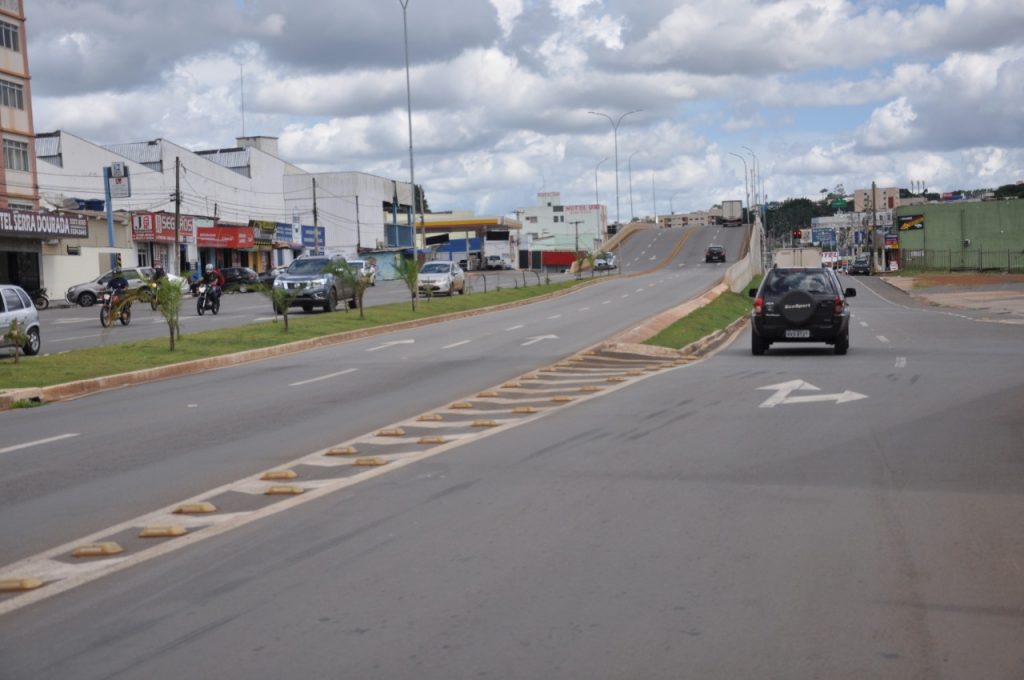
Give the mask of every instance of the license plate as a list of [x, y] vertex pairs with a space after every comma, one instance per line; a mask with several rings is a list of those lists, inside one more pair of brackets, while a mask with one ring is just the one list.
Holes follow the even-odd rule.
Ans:
[[810, 338], [810, 330], [805, 329], [803, 330], [785, 330], [785, 337], [788, 339], [805, 339]]

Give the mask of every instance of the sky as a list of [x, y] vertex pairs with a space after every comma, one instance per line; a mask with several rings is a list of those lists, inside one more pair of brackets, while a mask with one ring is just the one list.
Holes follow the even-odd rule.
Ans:
[[[745, 166], [760, 168], [759, 186], [770, 201], [821, 197], [821, 189], [923, 186], [934, 192], [990, 187], [1024, 180], [1024, 2], [1005, 0], [693, 0], [406, 0], [415, 177], [432, 209], [507, 215], [536, 203], [538, 192], [561, 192], [563, 204], [605, 203], [611, 220], [697, 210], [746, 195]], [[281, 157], [311, 172], [358, 171], [409, 181], [409, 142], [403, 10], [398, 0], [25, 0], [36, 133], [61, 129], [99, 144], [166, 139], [193, 150], [233, 147], [243, 133], [278, 137]]]

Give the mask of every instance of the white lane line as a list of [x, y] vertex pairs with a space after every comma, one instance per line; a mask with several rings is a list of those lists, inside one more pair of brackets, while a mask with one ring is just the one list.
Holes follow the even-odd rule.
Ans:
[[547, 320], [554, 320], [559, 319], [563, 316], [560, 314], [556, 314], [558, 315], [554, 315], [547, 317]]
[[885, 336], [879, 335], [878, 334], [877, 339], [882, 343], [889, 343], [889, 341]]
[[76, 324], [89, 322], [95, 320], [91, 318], [82, 318], [80, 319], [59, 319], [52, 322], [55, 325]]
[[352, 373], [358, 370], [357, 368], [351, 368], [345, 370], [298, 382], [292, 383], [288, 386], [293, 387], [301, 386], [312, 383], [317, 382]]
[[623, 299], [628, 298], [629, 296], [629, 294], [624, 294], [620, 297]]
[[657, 256], [652, 256], [648, 259], [651, 261], [653, 261], [657, 259]]
[[590, 310], [590, 309], [589, 305], [588, 307], [583, 307], [578, 311], [585, 312]]
[[[645, 290], [643, 288], [639, 288], [634, 292], [641, 293]], [[651, 285], [653, 285], [652, 283]]]
[[859, 322], [861, 326], [866, 328], [868, 327], [868, 323], [861, 321]]
[[388, 348], [397, 345], [412, 344], [416, 343], [414, 339], [405, 339], [407, 340], [393, 341], [387, 342], [381, 345], [371, 348], [364, 350], [367, 352], [374, 352], [379, 350]]
[[49, 443], [79, 436], [79, 433], [69, 433], [48, 438], [37, 440], [0, 449], [0, 454], [11, 452], [18, 450], [32, 447]]
[[70, 337], [53, 340], [49, 341], [55, 343], [64, 342], [68, 342], [76, 340], [92, 338], [97, 337], [102, 337], [103, 334], [91, 334], [93, 335], [80, 336], [76, 336]]
[[602, 304], [610, 304], [613, 302], [610, 300], [605, 300], [607, 301], [603, 301]]
[[520, 324], [505, 329], [505, 331], [512, 331], [520, 329], [524, 327], [526, 325], [522, 324]]
[[907, 361], [906, 357], [897, 357], [894, 368], [905, 368], [907, 364]]
[[464, 345], [469, 344], [472, 340], [465, 340], [458, 342], [454, 343], [444, 346], [443, 349], [450, 349]]

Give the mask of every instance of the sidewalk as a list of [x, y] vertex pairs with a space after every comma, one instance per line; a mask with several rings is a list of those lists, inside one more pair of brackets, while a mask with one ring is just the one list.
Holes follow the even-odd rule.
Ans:
[[928, 304], [982, 312], [984, 319], [1024, 325], [1024, 275], [988, 274], [924, 274], [919, 276], [884, 276], [879, 279]]

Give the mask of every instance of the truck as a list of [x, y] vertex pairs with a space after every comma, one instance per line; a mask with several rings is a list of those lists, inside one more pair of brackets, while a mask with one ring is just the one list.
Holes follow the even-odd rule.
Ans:
[[776, 267], [811, 267], [820, 268], [822, 265], [822, 252], [820, 248], [812, 247], [804, 248], [782, 248], [778, 249], [773, 252], [773, 262]]
[[743, 225], [743, 204], [741, 200], [725, 200], [722, 204], [722, 225], [728, 227], [736, 227]]

